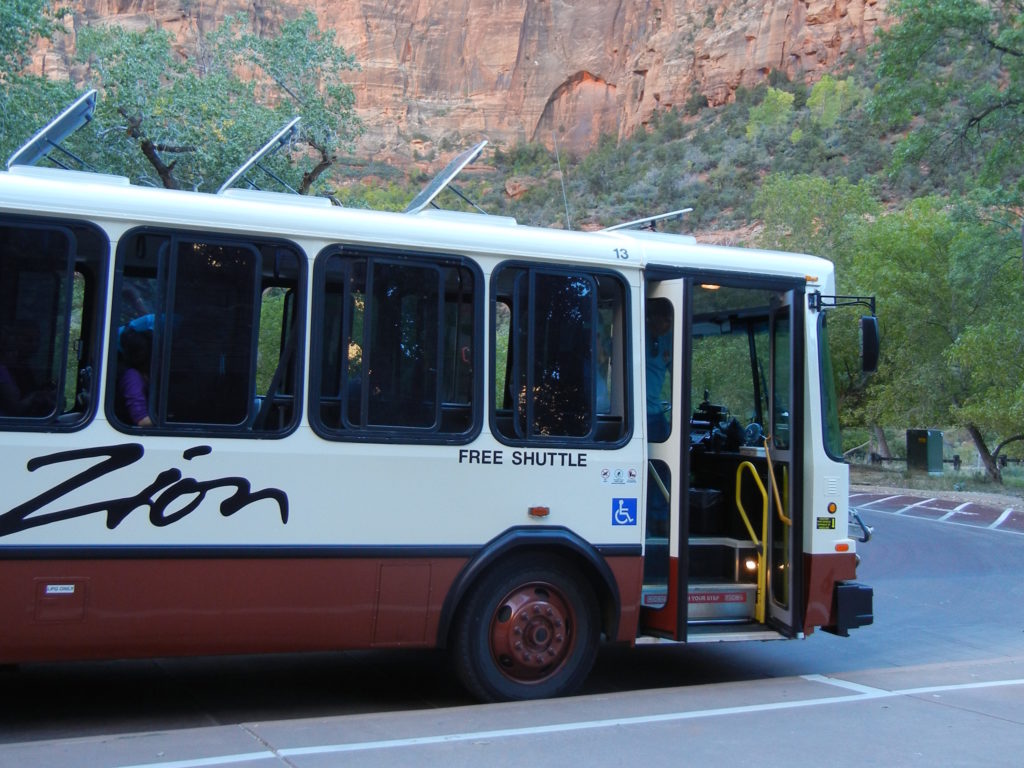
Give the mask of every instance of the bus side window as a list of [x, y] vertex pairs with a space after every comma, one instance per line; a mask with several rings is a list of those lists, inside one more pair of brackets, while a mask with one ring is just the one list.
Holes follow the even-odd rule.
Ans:
[[312, 410], [314, 426], [323, 437], [335, 439], [385, 440], [388, 432], [400, 441], [466, 441], [477, 422], [475, 397], [478, 375], [473, 364], [478, 353], [476, 270], [462, 260], [452, 257], [331, 250], [321, 255], [317, 265], [318, 306], [313, 315], [321, 318], [315, 334], [313, 355], [320, 371], [314, 375], [316, 405]]
[[84, 424], [92, 409], [92, 375], [97, 358], [98, 334], [108, 241], [97, 229], [82, 222], [37, 220], [26, 217], [1, 216], [0, 221], [0, 429], [70, 429]]
[[625, 287], [620, 278], [612, 274], [571, 272], [557, 269], [508, 265], [495, 270], [492, 313], [496, 339], [492, 356], [495, 399], [494, 426], [496, 433], [508, 441], [585, 441], [599, 444], [620, 442], [629, 433]]
[[[256, 388], [258, 409], [253, 415], [252, 429], [257, 432], [279, 432], [288, 429], [298, 414], [297, 392], [299, 373], [297, 365], [302, 358], [301, 348], [304, 338], [302, 331], [302, 319], [299, 313], [299, 290], [294, 280], [282, 285], [269, 285], [265, 282], [261, 297]], [[295, 273], [299, 265], [296, 259], [294, 266]]]
[[[124, 237], [117, 261], [115, 319], [110, 385], [115, 420], [124, 427], [149, 426], [157, 429], [281, 435], [295, 425], [298, 413], [296, 394], [301, 336], [298, 324], [304, 258], [294, 246], [281, 243], [226, 239], [219, 236], [145, 231]], [[124, 375], [133, 365], [123, 341], [128, 330], [142, 331], [150, 360], [143, 375], [135, 374], [135, 408], [141, 399], [147, 412], [129, 413]]]

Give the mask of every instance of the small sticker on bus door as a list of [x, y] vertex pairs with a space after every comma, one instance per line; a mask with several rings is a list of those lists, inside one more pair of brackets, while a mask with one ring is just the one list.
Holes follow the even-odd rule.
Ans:
[[637, 512], [637, 498], [614, 498], [612, 501], [612, 526], [636, 526], [638, 521]]
[[638, 473], [637, 469], [632, 467], [626, 468], [611, 468], [605, 467], [600, 470], [601, 484], [613, 484], [617, 485], [630, 484], [636, 484], [638, 480]]
[[818, 517], [816, 520], [818, 530], [830, 530], [836, 528], [836, 518], [830, 518]]

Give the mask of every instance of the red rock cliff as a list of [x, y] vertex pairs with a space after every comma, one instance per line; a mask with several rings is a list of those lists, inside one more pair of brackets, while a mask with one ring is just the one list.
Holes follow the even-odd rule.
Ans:
[[694, 94], [703, 94], [713, 106], [729, 101], [738, 87], [756, 85], [777, 69], [793, 79], [810, 78], [834, 65], [846, 52], [865, 48], [884, 17], [885, 0], [617, 0], [613, 2], [573, 2], [569, 0], [180, 0], [73, 0], [68, 35], [38, 60], [41, 68], [64, 72], [75, 29], [82, 24], [117, 23], [134, 26], [156, 23], [172, 30], [181, 40], [216, 25], [227, 13], [245, 12], [268, 33], [284, 18], [311, 7], [362, 67], [348, 79], [357, 94], [357, 108], [368, 129], [361, 148], [368, 153], [390, 152], [416, 141], [453, 139], [460, 147], [479, 136], [507, 145], [521, 140], [557, 141], [562, 148], [584, 149], [601, 134], [628, 135], [658, 110], [681, 105]]

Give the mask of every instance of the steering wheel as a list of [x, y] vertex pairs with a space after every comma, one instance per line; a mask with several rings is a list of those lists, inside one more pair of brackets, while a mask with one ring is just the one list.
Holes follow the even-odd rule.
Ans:
[[763, 431], [761, 425], [755, 422], [752, 422], [744, 428], [744, 445], [750, 446], [754, 446], [760, 443], [763, 438]]

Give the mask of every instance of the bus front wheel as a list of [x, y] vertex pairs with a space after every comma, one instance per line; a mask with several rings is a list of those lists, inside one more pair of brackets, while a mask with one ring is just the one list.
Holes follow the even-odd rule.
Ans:
[[461, 612], [454, 639], [455, 663], [459, 677], [468, 690], [482, 700], [493, 701], [548, 698], [569, 694], [579, 687], [589, 673], [596, 656], [599, 634], [597, 601], [590, 586], [576, 569], [560, 560], [538, 557], [513, 560], [487, 574], [471, 592]]

